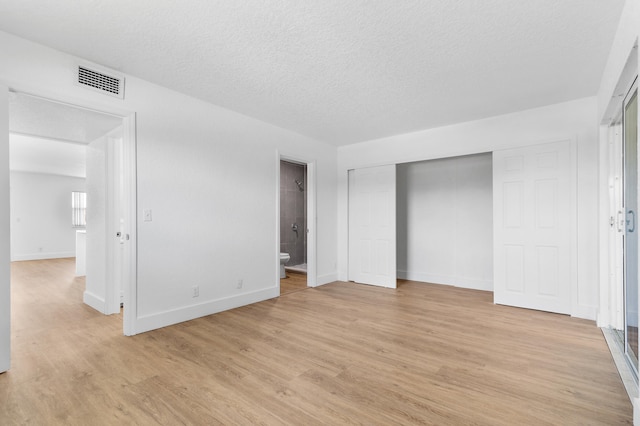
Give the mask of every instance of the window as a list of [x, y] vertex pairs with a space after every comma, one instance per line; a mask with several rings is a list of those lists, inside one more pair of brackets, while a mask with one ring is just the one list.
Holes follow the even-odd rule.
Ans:
[[86, 192], [72, 192], [72, 200], [71, 204], [72, 208], [72, 226], [75, 228], [84, 228], [86, 225]]

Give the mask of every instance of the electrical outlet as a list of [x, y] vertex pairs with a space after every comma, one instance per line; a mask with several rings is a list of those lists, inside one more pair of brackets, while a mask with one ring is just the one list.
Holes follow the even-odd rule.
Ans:
[[194, 297], [194, 298], [199, 296], [199, 285], [198, 287], [197, 285], [192, 287], [192, 297]]
[[243, 279], [239, 279], [237, 283], [237, 284], [236, 288], [238, 289], [242, 289], [243, 285]]

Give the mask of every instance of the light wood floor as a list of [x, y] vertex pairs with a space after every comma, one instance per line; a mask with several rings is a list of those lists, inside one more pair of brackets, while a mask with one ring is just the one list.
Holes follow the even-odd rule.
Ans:
[[0, 376], [0, 425], [28, 424], [103, 425], [122, 424], [264, 425], [413, 424], [454, 425], [598, 425], [631, 424], [632, 409], [603, 338], [593, 322], [558, 315], [493, 305], [491, 293], [402, 281], [397, 291], [342, 282], [291, 293], [279, 298], [132, 337], [122, 337], [122, 316], [102, 316], [82, 304], [83, 281], [73, 278], [72, 260], [13, 263], [12, 370]]
[[302, 290], [307, 289], [307, 275], [302, 273], [287, 271], [286, 274], [286, 278], [280, 280], [280, 295], [288, 294], [289, 293]]

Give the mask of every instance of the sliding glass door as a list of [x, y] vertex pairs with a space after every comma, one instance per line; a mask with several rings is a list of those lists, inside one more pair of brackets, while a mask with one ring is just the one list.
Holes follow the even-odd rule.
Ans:
[[624, 175], [624, 204], [625, 208], [624, 249], [624, 314], [625, 326], [624, 335], [626, 356], [633, 367], [637, 378], [638, 368], [638, 226], [638, 150], [637, 144], [638, 104], [637, 79], [624, 101], [623, 108]]

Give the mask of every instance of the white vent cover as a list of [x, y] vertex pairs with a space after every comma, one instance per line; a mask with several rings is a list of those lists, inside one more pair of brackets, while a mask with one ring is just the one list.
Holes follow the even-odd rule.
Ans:
[[113, 96], [122, 99], [124, 98], [124, 76], [110, 75], [102, 71], [98, 71], [92, 66], [79, 65], [78, 67], [77, 84], [83, 87], [89, 88], [99, 92]]

